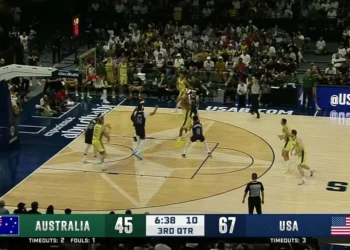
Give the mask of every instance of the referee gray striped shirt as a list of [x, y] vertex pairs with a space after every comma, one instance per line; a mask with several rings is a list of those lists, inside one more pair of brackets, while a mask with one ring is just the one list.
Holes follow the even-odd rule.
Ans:
[[248, 183], [245, 190], [246, 193], [249, 192], [249, 197], [260, 197], [260, 193], [265, 190], [262, 183], [258, 181], [253, 181], [249, 183]]
[[252, 84], [251, 89], [251, 94], [258, 95], [256, 94], [260, 94], [260, 90], [261, 88], [259, 84]]

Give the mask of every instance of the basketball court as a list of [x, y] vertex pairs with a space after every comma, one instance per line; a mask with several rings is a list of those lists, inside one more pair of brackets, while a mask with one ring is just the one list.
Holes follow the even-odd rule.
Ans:
[[[308, 153], [308, 164], [316, 169], [315, 177], [309, 178], [308, 185], [298, 186], [301, 178], [297, 169], [288, 174], [283, 173], [281, 151], [283, 143], [277, 138], [281, 132], [280, 115], [265, 115], [259, 120], [247, 113], [231, 113], [208, 111], [201, 111], [200, 116], [206, 138], [212, 151], [213, 158], [208, 158], [204, 144], [198, 143], [192, 144], [188, 150], [186, 160], [181, 157], [184, 145], [176, 148], [175, 141], [183, 115], [170, 113], [171, 109], [160, 109], [156, 115], [148, 118], [146, 131], [149, 138], [144, 145], [143, 162], [132, 156], [133, 141], [132, 136], [134, 132], [129, 118], [133, 107], [125, 106], [118, 106], [106, 116], [106, 122], [111, 124], [112, 141], [104, 143], [108, 154], [107, 165], [109, 170], [102, 172], [95, 163], [81, 164], [81, 159], [85, 145], [83, 135], [77, 138], [3, 197], [7, 204], [14, 205], [21, 201], [29, 204], [35, 200], [39, 201], [41, 209], [53, 204], [58, 211], [70, 207], [74, 212], [89, 213], [105, 213], [111, 210], [119, 211], [130, 209], [135, 213], [149, 212], [156, 213], [247, 213], [247, 205], [241, 203], [245, 186], [250, 180], [251, 173], [256, 172], [265, 186], [265, 203], [263, 207], [263, 213], [348, 213], [350, 208], [350, 190], [346, 190], [346, 183], [350, 181], [349, 161], [350, 129], [328, 118], [300, 116], [286, 116], [291, 128], [298, 130], [299, 136], [303, 141]], [[327, 190], [328, 182], [336, 182], [335, 186], [341, 186], [345, 188], [328, 188], [336, 191]], [[88, 157], [92, 160], [92, 152]]]

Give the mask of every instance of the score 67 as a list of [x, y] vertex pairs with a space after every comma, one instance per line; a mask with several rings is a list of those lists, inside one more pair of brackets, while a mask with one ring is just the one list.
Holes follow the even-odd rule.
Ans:
[[220, 217], [219, 220], [219, 233], [222, 234], [228, 234], [226, 233], [232, 234], [234, 232], [236, 221], [236, 217]]

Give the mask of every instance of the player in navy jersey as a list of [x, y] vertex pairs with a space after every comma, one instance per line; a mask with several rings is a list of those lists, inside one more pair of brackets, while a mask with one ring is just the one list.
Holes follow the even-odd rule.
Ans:
[[190, 117], [197, 116], [198, 116], [199, 97], [197, 94], [196, 90], [190, 90], [188, 94], [188, 96], [190, 103], [191, 106]]
[[203, 134], [203, 129], [202, 125], [199, 120], [198, 116], [193, 116], [192, 121], [193, 119], [193, 122], [191, 126], [192, 131], [192, 135], [188, 141], [183, 152], [182, 157], [186, 158], [186, 153], [188, 148], [191, 143], [197, 142], [199, 141], [204, 143], [206, 147], [208, 155], [211, 156], [211, 152]]
[[156, 112], [158, 108], [158, 106], [157, 105], [152, 113], [148, 113], [144, 110], [143, 101], [141, 101], [133, 112], [131, 116], [131, 119], [133, 123], [133, 125], [135, 129], [134, 141], [136, 142], [136, 146], [134, 147], [133, 154], [135, 156], [140, 160], [142, 160], [141, 151], [146, 135], [145, 128], [146, 122], [146, 118], [149, 116], [153, 116]]
[[[82, 162], [84, 163], [88, 163], [87, 154], [89, 150], [92, 145], [92, 141], [93, 137], [94, 126], [97, 122], [98, 120], [101, 116], [101, 114], [96, 117], [96, 118], [91, 120], [88, 125], [86, 130], [85, 131], [85, 143], [86, 145], [83, 158], [82, 157]], [[94, 159], [98, 158], [97, 157], [97, 152], [94, 147]]]

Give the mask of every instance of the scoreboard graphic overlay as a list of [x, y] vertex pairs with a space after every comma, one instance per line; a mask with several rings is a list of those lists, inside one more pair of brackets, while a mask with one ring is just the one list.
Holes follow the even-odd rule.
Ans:
[[293, 238], [300, 243], [305, 243], [307, 239], [313, 237], [322, 238], [331, 242], [344, 243], [350, 242], [350, 216], [346, 215], [284, 215], [70, 215], [18, 215], [0, 216], [0, 237], [45, 238], [55, 238], [62, 243], [69, 238], [84, 238], [86, 243], [92, 243], [95, 238], [106, 238], [129, 237], [139, 238], [144, 237], [200, 237], [221, 238], [225, 237], [236, 238], [266, 238], [272, 242], [276, 239], [286, 238]]

